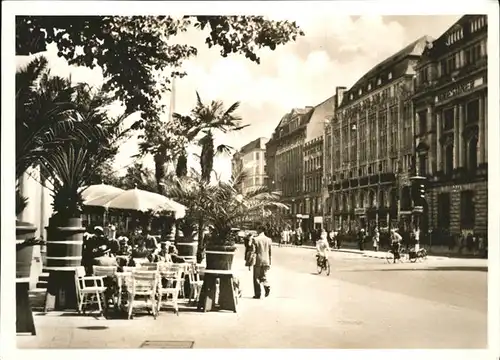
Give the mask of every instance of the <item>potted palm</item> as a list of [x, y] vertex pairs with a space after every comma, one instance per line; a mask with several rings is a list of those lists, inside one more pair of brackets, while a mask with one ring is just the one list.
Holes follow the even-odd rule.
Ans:
[[237, 237], [237, 233], [231, 229], [237, 228], [244, 221], [249, 218], [262, 216], [266, 211], [275, 211], [278, 209], [289, 209], [286, 205], [280, 202], [280, 194], [277, 192], [271, 192], [265, 187], [256, 187], [248, 191], [243, 194], [238, 191], [241, 187], [248, 175], [245, 171], [241, 171], [234, 176], [230, 181], [224, 181], [220, 180], [214, 184], [207, 185], [206, 194], [206, 203], [203, 210], [207, 221], [211, 226], [211, 231], [206, 242], [206, 257], [207, 269], [216, 270], [231, 270], [235, 249], [235, 244]]
[[73, 113], [67, 115], [75, 118], [72, 130], [80, 135], [79, 139], [68, 132], [68, 140], [52, 146], [41, 157], [40, 164], [48, 179], [53, 199], [53, 216], [49, 219], [47, 255], [47, 269], [51, 272], [48, 285], [48, 294], [45, 308], [74, 308], [76, 304], [76, 293], [74, 287], [74, 279], [71, 270], [82, 265], [83, 234], [86, 230], [82, 225], [82, 215], [83, 203], [82, 193], [99, 164], [112, 157], [116, 154], [118, 144], [117, 140], [125, 135], [120, 126], [125, 116], [121, 116], [115, 119], [110, 119], [101, 109], [107, 104], [101, 93], [94, 94], [83, 87], [76, 97], [77, 109]]

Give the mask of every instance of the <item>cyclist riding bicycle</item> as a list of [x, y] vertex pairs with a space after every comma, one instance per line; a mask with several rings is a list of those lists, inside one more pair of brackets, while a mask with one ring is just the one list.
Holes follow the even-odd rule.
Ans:
[[400, 259], [400, 250], [402, 238], [400, 234], [397, 233], [395, 229], [391, 229], [391, 245], [394, 256], [394, 263], [396, 263], [397, 262], [395, 261]]
[[317, 241], [316, 244], [317, 255], [318, 265], [323, 264], [326, 259], [327, 261], [328, 255], [326, 254], [330, 251], [330, 247], [327, 238], [327, 234], [325, 230], [322, 230], [320, 237]]

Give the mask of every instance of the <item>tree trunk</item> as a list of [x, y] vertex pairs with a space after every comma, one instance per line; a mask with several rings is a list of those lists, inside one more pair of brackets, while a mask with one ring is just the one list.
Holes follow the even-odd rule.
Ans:
[[165, 166], [167, 161], [166, 160], [166, 149], [162, 149], [154, 156], [155, 168], [155, 177], [157, 188], [158, 193], [159, 193], [163, 195], [163, 188], [162, 181], [165, 176]]
[[176, 176], [180, 178], [180, 177], [184, 177], [187, 176], [187, 154], [184, 152], [179, 156], [177, 160], [176, 171]]
[[209, 182], [210, 181], [211, 175], [213, 168], [213, 162], [215, 154], [214, 151], [213, 137], [211, 133], [209, 133], [202, 139], [202, 149], [200, 158], [201, 172], [202, 180]]

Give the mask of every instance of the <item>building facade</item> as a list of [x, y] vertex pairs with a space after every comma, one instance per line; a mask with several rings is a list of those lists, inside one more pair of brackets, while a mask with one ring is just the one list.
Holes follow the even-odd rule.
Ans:
[[466, 15], [461, 18], [441, 36], [429, 45], [417, 67], [413, 100], [415, 113], [416, 168], [417, 174], [428, 179], [426, 221], [424, 225], [433, 230], [456, 234], [472, 231], [487, 234], [487, 165], [488, 141], [487, 128], [488, 124], [487, 97], [487, 15]]
[[244, 194], [257, 188], [262, 187], [267, 185], [266, 162], [265, 156], [267, 139], [262, 137], [252, 141], [241, 148], [238, 152], [233, 155], [232, 162], [232, 169], [233, 175], [242, 170], [247, 172], [248, 176], [241, 185], [240, 191]]
[[304, 162], [303, 166], [304, 180], [304, 210], [301, 216], [304, 228], [309, 232], [314, 229], [323, 227], [323, 170], [324, 166], [323, 141], [323, 135], [310, 140], [304, 144]]
[[414, 147], [413, 126], [413, 108], [411, 98], [413, 86], [414, 69], [428, 43], [433, 40], [428, 37], [423, 37], [413, 42], [397, 53], [377, 65], [346, 91], [339, 89], [343, 94], [341, 103], [337, 109], [331, 123], [332, 145], [332, 174], [330, 182], [332, 205], [332, 224], [334, 228], [343, 232], [353, 232], [362, 227], [370, 232], [377, 226], [381, 228], [396, 227], [409, 229], [411, 218], [411, 198], [410, 177], [412, 173]]
[[305, 208], [304, 200], [303, 167], [303, 154], [305, 141], [307, 133], [307, 125], [312, 114], [313, 107], [307, 107], [304, 109], [294, 109], [283, 117], [276, 128], [270, 140], [266, 146], [266, 161], [268, 165], [269, 178], [268, 183], [271, 190], [280, 191], [282, 195], [282, 201], [289, 206], [288, 214], [290, 215], [290, 221], [293, 228], [300, 225], [300, 217], [296, 216], [303, 213]]

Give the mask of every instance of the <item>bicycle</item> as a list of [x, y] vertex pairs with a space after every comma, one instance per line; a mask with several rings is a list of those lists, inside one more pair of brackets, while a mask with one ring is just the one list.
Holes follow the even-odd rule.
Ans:
[[425, 248], [420, 248], [416, 253], [413, 247], [409, 252], [409, 254], [408, 254], [410, 262], [414, 263], [417, 261], [423, 262], [423, 261], [427, 260], [427, 252]]
[[[405, 248], [401, 247], [399, 250], [399, 259], [396, 261], [400, 261], [398, 262], [403, 263], [408, 255]], [[386, 254], [386, 258], [385, 258], [387, 263], [393, 263], [394, 261], [394, 253], [393, 249], [390, 249]]]
[[318, 274], [320, 274], [325, 270], [327, 276], [331, 275], [330, 274], [330, 264], [328, 258], [323, 256], [316, 255], [317, 261], [317, 268]]

